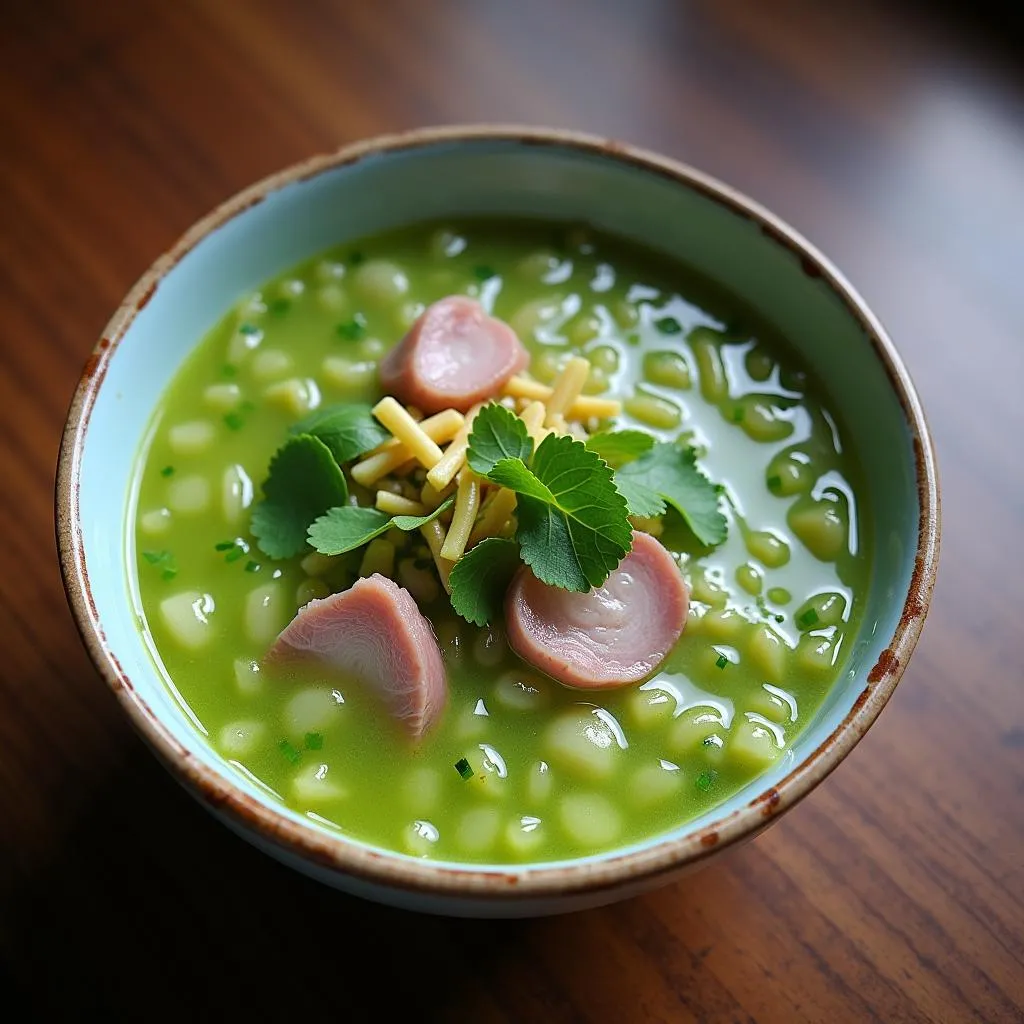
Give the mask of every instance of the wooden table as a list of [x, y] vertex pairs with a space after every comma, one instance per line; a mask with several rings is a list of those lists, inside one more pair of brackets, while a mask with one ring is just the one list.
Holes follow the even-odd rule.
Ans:
[[[104, 1010], [106, 1020], [154, 1019], [369, 1020], [372, 1013], [451, 1021], [1020, 1021], [1024, 1012], [1024, 659], [1021, 626], [1024, 438], [1024, 74], [1019, 52], [915, 7], [839, 3], [522, 0], [511, 1], [29, 0], [5, 4], [0, 29], [0, 601], [5, 654], [0, 677], [0, 983], [6, 1010], [21, 996], [48, 1022]], [[512, 923], [428, 919], [364, 904], [301, 879], [229, 834], [186, 796], [145, 751], [83, 653], [64, 601], [52, 538], [52, 477], [63, 418], [81, 365], [111, 312], [139, 273], [195, 219], [245, 184], [293, 161], [366, 135], [423, 124], [483, 120], [548, 123], [622, 138], [692, 162], [762, 201], [805, 233], [841, 266], [887, 324], [917, 383], [936, 436], [944, 498], [944, 551], [932, 612], [913, 661], [886, 712], [834, 776], [762, 837], [672, 888], [587, 914]], [[379, 964], [393, 977], [378, 988]]]

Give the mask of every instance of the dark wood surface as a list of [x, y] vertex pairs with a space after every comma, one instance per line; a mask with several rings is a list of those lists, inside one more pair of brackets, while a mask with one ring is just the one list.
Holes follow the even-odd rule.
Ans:
[[[366, 1020], [525, 1021], [1020, 1021], [1024, 1012], [1024, 660], [1021, 623], [1024, 515], [1024, 69], [1009, 32], [959, 26], [922, 4], [534, 0], [319, 0], [27, 1], [0, 3], [0, 596], [4, 648], [0, 684], [0, 1016], [23, 998], [32, 1011], [18, 1020], [139, 1019]], [[836, 773], [765, 835], [671, 888], [594, 912], [525, 922], [470, 922], [419, 917], [362, 903], [302, 880], [226, 832], [185, 795], [144, 750], [83, 653], [64, 601], [53, 543], [51, 487], [62, 421], [80, 368], [115, 305], [148, 264], [201, 214], [244, 185], [286, 164], [366, 135], [424, 124], [482, 120], [544, 123], [618, 137], [684, 159], [742, 189], [794, 224], [839, 264], [887, 324], [919, 388], [936, 437], [944, 502], [944, 543], [937, 590], [921, 643], [888, 709]]]

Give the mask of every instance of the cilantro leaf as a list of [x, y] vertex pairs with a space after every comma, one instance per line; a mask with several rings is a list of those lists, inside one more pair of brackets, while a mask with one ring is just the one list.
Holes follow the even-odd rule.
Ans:
[[271, 558], [287, 558], [298, 554], [306, 548], [306, 536], [310, 523], [330, 508], [341, 505], [347, 500], [348, 492], [344, 476], [329, 448], [320, 439], [308, 434], [300, 434], [289, 439], [272, 458], [263, 488], [264, 499], [254, 508], [251, 519], [251, 530], [261, 551]]
[[365, 453], [387, 440], [392, 435], [373, 417], [370, 405], [359, 403], [340, 403], [317, 410], [290, 427], [291, 434], [308, 434], [319, 438], [330, 450], [337, 462], [343, 463]]
[[485, 626], [500, 616], [505, 595], [513, 574], [521, 563], [518, 543], [512, 540], [493, 537], [479, 542], [456, 562], [449, 577], [450, 596], [453, 608], [464, 619], [479, 626]]
[[615, 484], [628, 502], [631, 514], [643, 516], [660, 515], [665, 511], [665, 503], [677, 509], [700, 543], [710, 546], [720, 544], [727, 535], [727, 521], [719, 509], [720, 487], [712, 483], [697, 466], [695, 453], [690, 449], [682, 449], [671, 443], [659, 442], [637, 460], [622, 467], [615, 473]]
[[481, 408], [474, 419], [468, 447], [467, 460], [472, 469], [480, 475], [487, 476], [496, 463], [504, 459], [515, 459], [528, 460], [533, 450], [533, 444], [524, 422], [511, 411], [498, 403], [492, 402]]
[[601, 431], [590, 436], [585, 442], [586, 447], [595, 452], [611, 466], [617, 468], [650, 450], [655, 440], [653, 436], [641, 430], [631, 429], [613, 431]]
[[551, 434], [539, 445], [529, 470], [520, 459], [507, 459], [497, 463], [488, 478], [518, 492], [517, 535], [523, 559], [543, 583], [582, 593], [601, 584], [631, 548], [631, 528], [628, 521], [626, 501], [615, 487], [611, 469], [582, 443], [567, 436]]
[[431, 521], [451, 507], [455, 499], [453, 495], [431, 512], [423, 516], [398, 515], [393, 517], [377, 509], [350, 506], [332, 507], [308, 527], [308, 542], [319, 552], [326, 555], [338, 555], [360, 547], [392, 527], [408, 532], [417, 529]]

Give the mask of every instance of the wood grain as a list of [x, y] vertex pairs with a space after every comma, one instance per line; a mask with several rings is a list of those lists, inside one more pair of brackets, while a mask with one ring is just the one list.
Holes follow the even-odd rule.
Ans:
[[[1024, 247], [1024, 72], [1020, 51], [918, 6], [743, 0], [733, 2], [470, 0], [85, 2], [5, 3], [0, 31], [0, 529], [0, 595], [5, 653], [0, 674], [0, 967], [8, 1008], [24, 998], [29, 1019], [158, 1019], [409, 1018], [460, 1021], [1019, 1021], [1024, 1019], [1024, 656], [1020, 640], [1024, 343]], [[936, 436], [944, 502], [944, 540], [938, 587], [921, 644], [888, 709], [836, 774], [762, 837], [672, 888], [583, 915], [513, 923], [436, 920], [371, 906], [320, 888], [252, 851], [196, 807], [145, 752], [85, 657], [64, 602], [52, 537], [52, 486], [60, 429], [80, 367], [107, 318], [137, 276], [198, 217], [229, 194], [279, 167], [358, 137], [423, 124], [481, 120], [547, 123], [622, 138], [686, 160], [751, 194], [795, 225], [839, 264], [887, 324], [917, 383]], [[381, 989], [373, 980], [382, 962], [394, 979]]]

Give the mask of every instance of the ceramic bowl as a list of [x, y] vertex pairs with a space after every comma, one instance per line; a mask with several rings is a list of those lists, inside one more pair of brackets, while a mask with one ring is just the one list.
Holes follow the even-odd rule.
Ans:
[[[939, 543], [939, 501], [933, 449], [918, 396], [895, 348], [873, 313], [829, 261], [780, 219], [736, 191], [683, 164], [616, 142], [562, 131], [472, 126], [422, 130], [363, 142], [285, 170], [233, 197], [199, 222], [146, 272], [113, 316], [87, 363], [70, 408], [60, 455], [56, 497], [57, 533], [66, 592], [85, 645], [131, 722], [172, 774], [218, 818], [253, 843], [289, 865], [350, 893], [413, 909], [466, 916], [529, 916], [597, 906], [668, 882], [755, 834], [808, 794], [853, 748], [888, 701], [916, 644], [931, 597]], [[239, 296], [282, 270], [338, 242], [424, 218], [495, 213], [587, 222], [694, 266], [742, 297], [775, 325], [819, 376], [843, 419], [866, 473], [867, 502], [878, 553], [861, 628], [853, 643], [847, 670], [784, 760], [710, 812], [673, 831], [624, 848], [580, 859], [518, 867], [426, 862], [337, 835], [279, 804], [221, 760], [170, 694], [141, 635], [129, 591], [126, 520], [134, 463], [156, 402], [193, 345]]]

